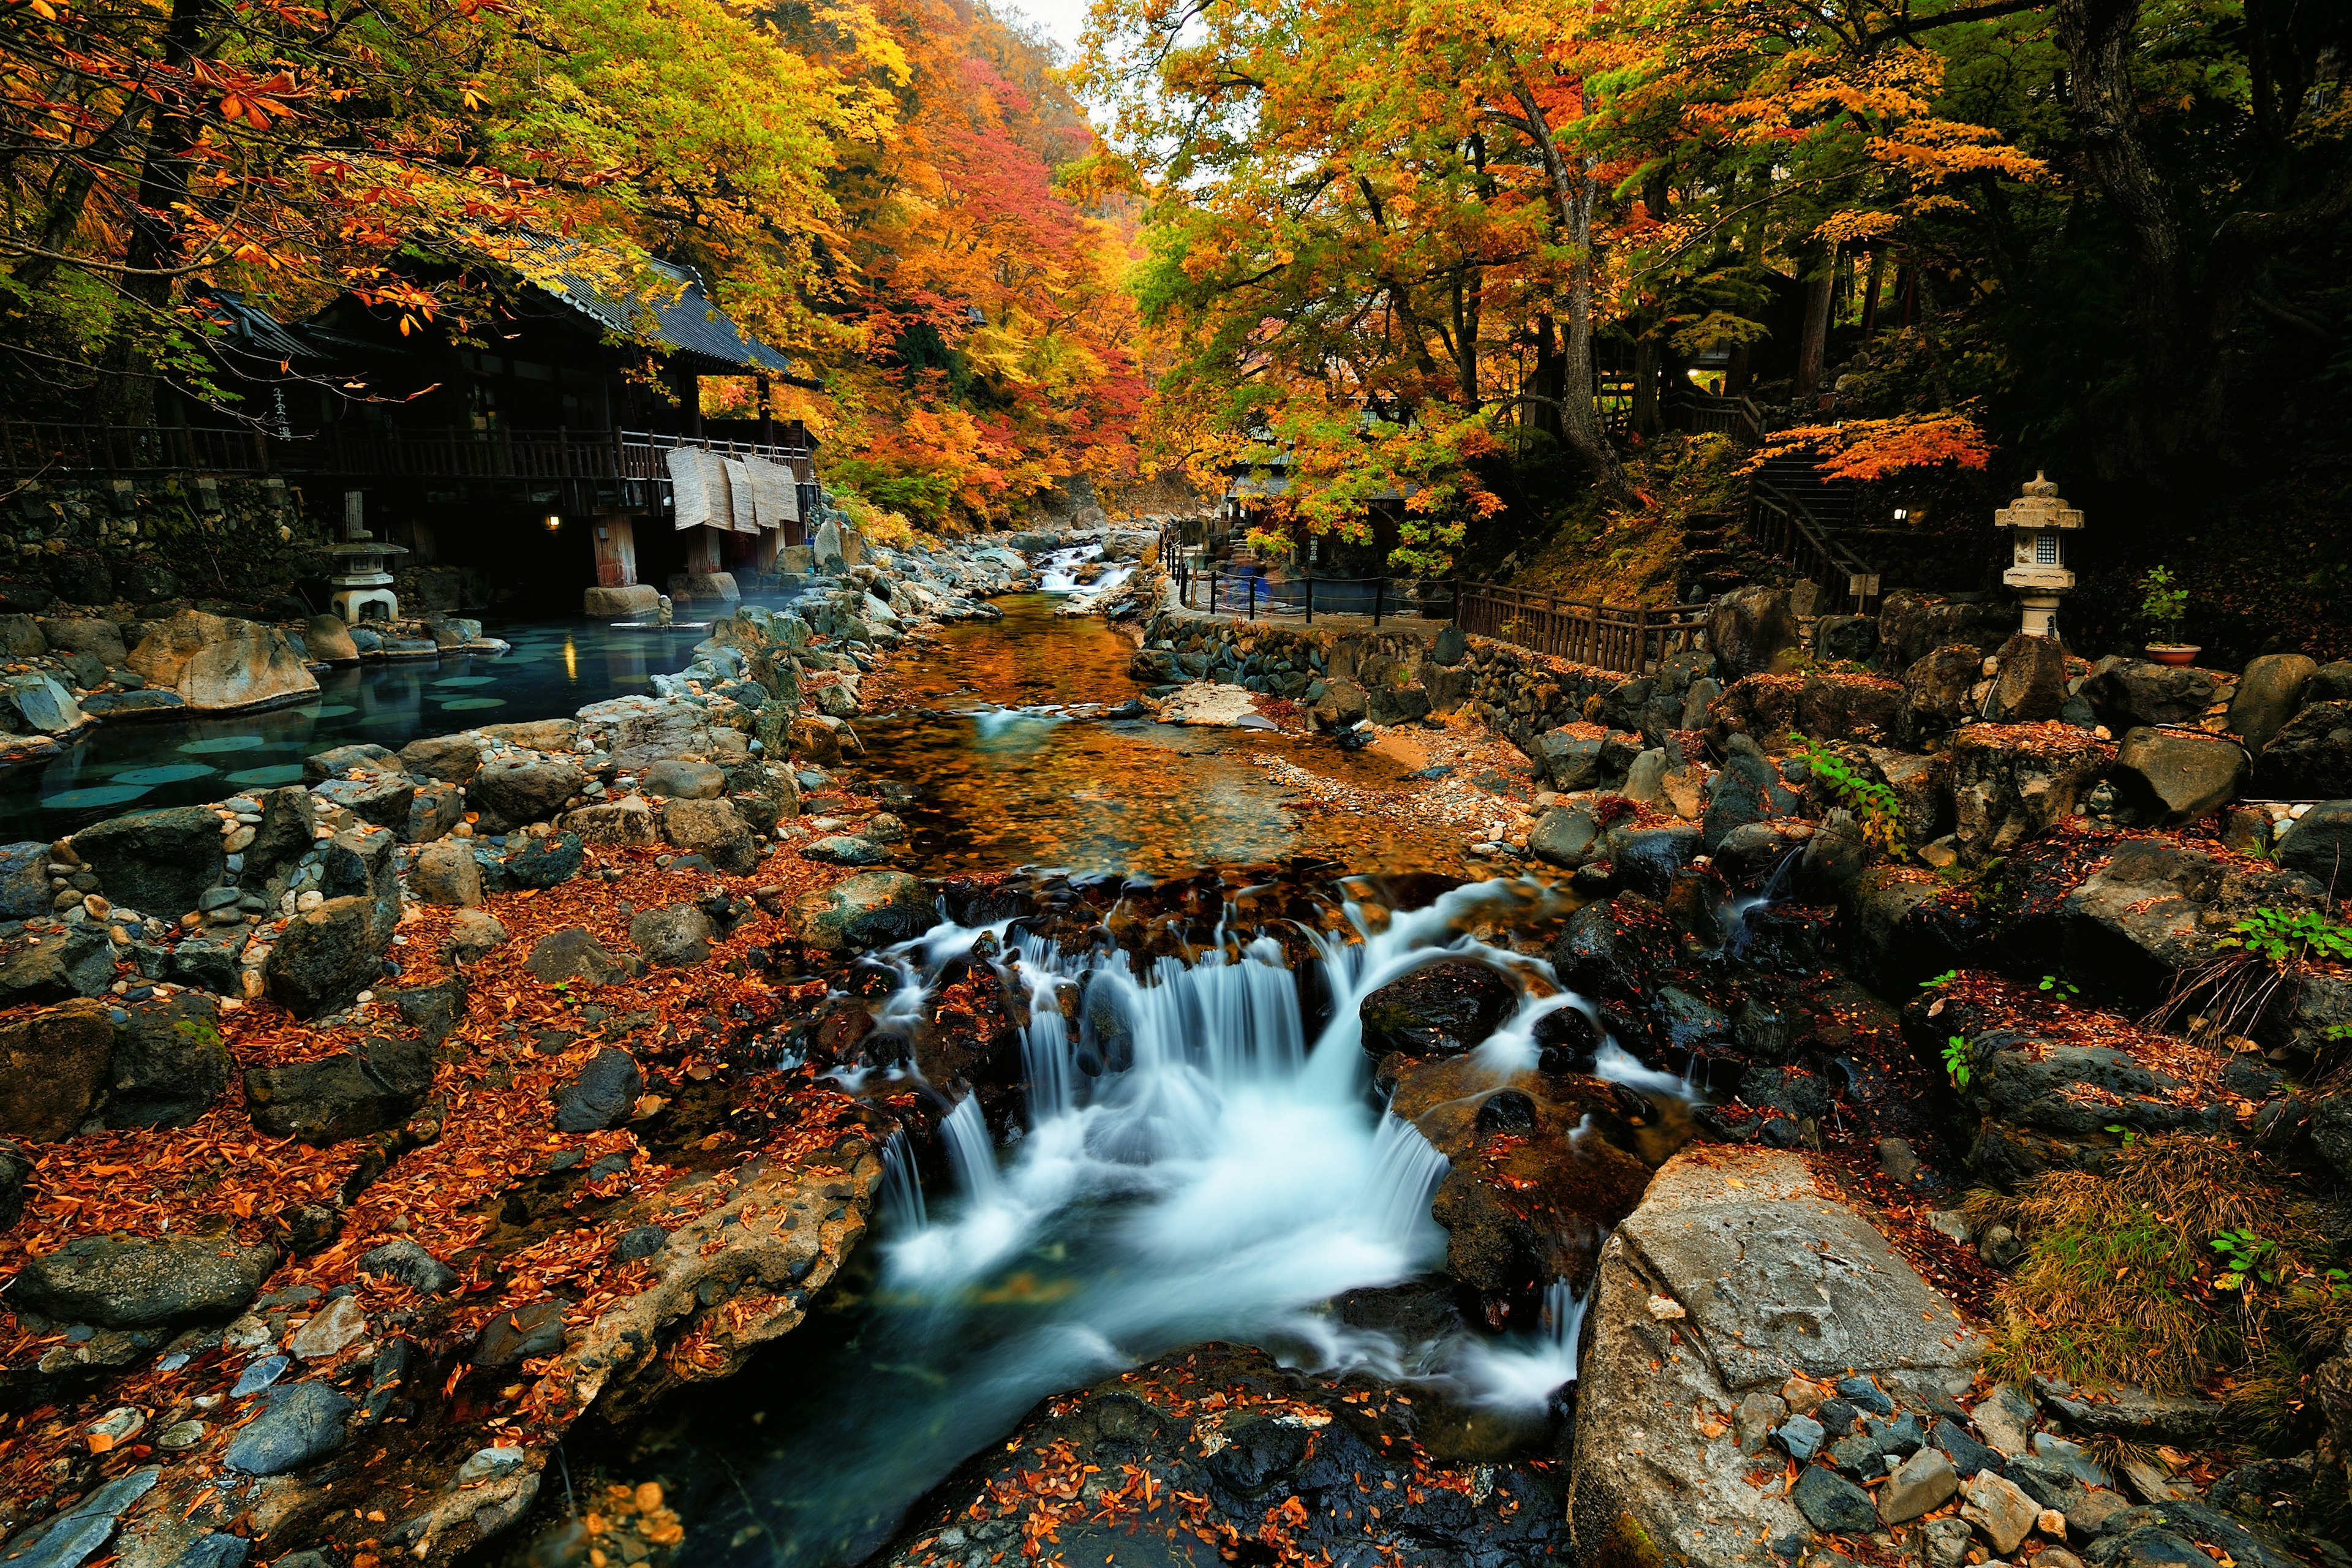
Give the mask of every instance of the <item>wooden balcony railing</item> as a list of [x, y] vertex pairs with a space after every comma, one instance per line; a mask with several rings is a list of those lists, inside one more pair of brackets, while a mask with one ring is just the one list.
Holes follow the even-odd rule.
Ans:
[[1662, 609], [1612, 605], [1595, 600], [1573, 600], [1489, 584], [1462, 583], [1455, 587], [1456, 621], [1463, 630], [1596, 668], [1635, 674], [1695, 644], [1707, 619], [1706, 605]]

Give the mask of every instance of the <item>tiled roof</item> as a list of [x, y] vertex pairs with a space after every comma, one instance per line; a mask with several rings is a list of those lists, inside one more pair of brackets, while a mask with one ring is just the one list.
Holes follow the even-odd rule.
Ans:
[[502, 258], [549, 295], [612, 331], [646, 338], [725, 366], [782, 374], [790, 370], [790, 361], [780, 352], [746, 335], [709, 297], [698, 276], [689, 268], [653, 259], [646, 266], [679, 289], [656, 290], [633, 299], [616, 299], [578, 264], [587, 248], [578, 240], [534, 233], [501, 237]]

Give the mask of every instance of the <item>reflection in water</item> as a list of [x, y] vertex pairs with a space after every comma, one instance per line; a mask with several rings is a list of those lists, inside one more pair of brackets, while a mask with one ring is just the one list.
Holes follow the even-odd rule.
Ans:
[[320, 692], [297, 706], [205, 719], [131, 720], [101, 724], [90, 738], [47, 763], [0, 772], [0, 835], [11, 839], [57, 837], [121, 811], [211, 802], [234, 792], [299, 782], [302, 758], [326, 747], [362, 742], [396, 749], [412, 740], [488, 723], [568, 716], [587, 704], [649, 689], [651, 676], [682, 668], [704, 630], [618, 630], [602, 624], [558, 621], [491, 628], [513, 648], [503, 657], [451, 652], [442, 658], [350, 667], [319, 674]]
[[1403, 770], [1381, 758], [1342, 752], [1328, 741], [1258, 731], [1173, 726], [1100, 716], [1140, 690], [1126, 672], [1133, 645], [1099, 620], [1055, 617], [1058, 599], [1039, 594], [999, 601], [1004, 619], [942, 628], [938, 650], [899, 671], [907, 706], [897, 713], [859, 721], [872, 773], [910, 786], [916, 800], [898, 811], [908, 822], [919, 870], [933, 875], [1037, 865], [1099, 874], [1171, 875], [1210, 865], [1272, 861], [1303, 854], [1328, 858], [1356, 870], [1470, 872], [1458, 837], [1363, 814], [1302, 810], [1252, 757], [1272, 754], [1370, 788], [1394, 785]]

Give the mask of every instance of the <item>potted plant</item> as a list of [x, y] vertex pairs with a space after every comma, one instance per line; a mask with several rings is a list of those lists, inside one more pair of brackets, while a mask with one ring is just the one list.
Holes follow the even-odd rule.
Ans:
[[2191, 665], [2201, 649], [2200, 645], [2178, 641], [2179, 628], [2185, 616], [2189, 593], [2183, 587], [2175, 587], [2170, 571], [2162, 566], [2151, 568], [2139, 582], [2143, 595], [2140, 615], [2149, 626], [2151, 637], [2143, 649], [2148, 659], [2168, 666]]

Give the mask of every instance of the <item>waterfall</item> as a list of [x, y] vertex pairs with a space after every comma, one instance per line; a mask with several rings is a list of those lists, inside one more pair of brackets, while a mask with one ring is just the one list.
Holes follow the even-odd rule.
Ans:
[[992, 1142], [977, 1096], [965, 1096], [940, 1122], [940, 1130], [961, 1193], [977, 1204], [993, 1201], [1000, 1190], [999, 1174]]
[[908, 1150], [905, 1131], [895, 1131], [883, 1146], [884, 1174], [881, 1188], [881, 1202], [887, 1226], [894, 1236], [910, 1236], [920, 1231], [928, 1223], [925, 1198], [919, 1176]]
[[1039, 563], [1039, 590], [1047, 593], [1074, 593], [1080, 585], [1076, 575], [1076, 569], [1080, 563], [1097, 558], [1103, 553], [1103, 545], [1097, 542], [1065, 548], [1048, 552]]
[[1474, 1338], [1459, 1342], [1449, 1360], [1447, 1373], [1475, 1403], [1494, 1407], [1542, 1409], [1558, 1389], [1578, 1379], [1578, 1347], [1589, 1298], [1578, 1295], [1565, 1279], [1556, 1279], [1547, 1289], [1540, 1324], [1537, 1332], [1507, 1336], [1499, 1342]]

